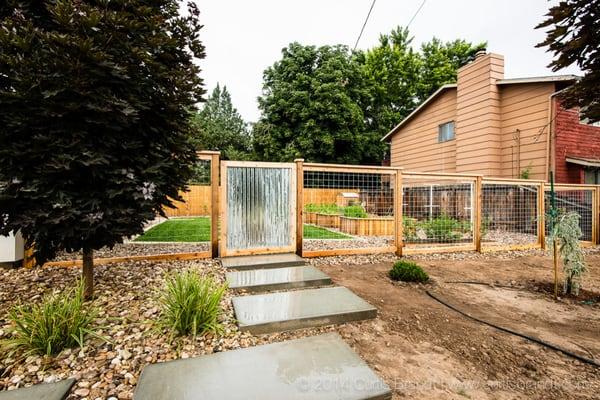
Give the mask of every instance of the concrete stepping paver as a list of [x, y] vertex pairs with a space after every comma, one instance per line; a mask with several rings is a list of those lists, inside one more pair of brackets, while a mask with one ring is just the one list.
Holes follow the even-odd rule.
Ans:
[[243, 331], [249, 331], [255, 334], [275, 332], [342, 323], [367, 319], [375, 318], [377, 314], [377, 309], [344, 287], [325, 288], [313, 289], [234, 297], [232, 300], [239, 328]]
[[196, 358], [153, 364], [144, 368], [134, 395], [134, 400], [273, 400], [277, 399], [296, 400], [376, 400], [391, 399], [391, 390], [336, 333], [322, 335], [203, 356]]
[[269, 255], [239, 256], [233, 257], [227, 257], [221, 258], [221, 264], [228, 270], [245, 270], [271, 268], [278, 268], [296, 266], [300, 266], [305, 264], [304, 260], [296, 254], [271, 254]]
[[68, 393], [75, 382], [75, 379], [67, 379], [54, 383], [40, 384], [20, 389], [0, 392], [0, 400], [62, 400], [66, 398]]
[[231, 272], [227, 272], [227, 281], [230, 289], [243, 289], [252, 292], [258, 292], [262, 291], [291, 289], [305, 287], [323, 286], [330, 285], [332, 282], [330, 277], [318, 269], [312, 266], [299, 266], [295, 267], [291, 267], [267, 269], [247, 270]]

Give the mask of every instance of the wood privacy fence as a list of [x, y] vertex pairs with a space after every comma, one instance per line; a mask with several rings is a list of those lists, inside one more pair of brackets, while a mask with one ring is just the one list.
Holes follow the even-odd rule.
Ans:
[[[306, 163], [297, 159], [296, 233], [297, 253], [305, 257], [392, 252], [399, 254], [448, 252], [457, 251], [487, 251], [544, 248], [549, 229], [546, 213], [549, 206], [549, 185], [542, 181], [492, 178], [471, 174], [446, 174], [407, 172], [395, 167], [358, 166]], [[557, 206], [564, 210], [575, 211], [581, 216], [582, 242], [584, 246], [599, 245], [600, 185], [560, 185], [555, 186]], [[206, 185], [192, 185], [189, 192], [182, 194], [184, 201], [176, 203], [174, 209], [166, 210], [167, 216], [178, 217], [211, 216], [211, 257], [217, 257], [219, 210], [219, 168], [211, 171], [211, 183]], [[203, 156], [212, 162], [213, 169], [218, 165], [218, 155], [211, 154]], [[355, 194], [352, 202], [345, 202], [341, 193]]]

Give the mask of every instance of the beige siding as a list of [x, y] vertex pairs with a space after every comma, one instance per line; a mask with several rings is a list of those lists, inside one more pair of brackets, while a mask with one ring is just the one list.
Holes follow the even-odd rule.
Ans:
[[455, 120], [456, 106], [456, 89], [450, 88], [443, 92], [401, 128], [399, 132], [392, 137], [391, 144], [391, 165], [401, 167], [408, 171], [433, 172], [456, 172], [455, 140], [442, 143], [438, 143], [438, 125]]
[[[391, 140], [391, 165], [402, 167], [409, 171], [474, 173], [497, 177], [518, 178], [522, 171], [530, 167], [530, 178], [535, 179], [545, 179], [546, 145], [548, 129], [549, 96], [555, 91], [555, 84], [550, 82], [497, 85], [497, 80], [503, 78], [504, 61], [502, 55], [488, 54], [459, 69], [457, 87], [444, 89], [415, 115], [401, 126]], [[438, 125], [449, 121], [456, 121], [456, 139], [445, 143], [438, 143]], [[517, 129], [520, 140], [516, 140]]]
[[461, 68], [458, 72], [456, 127], [456, 172], [478, 173], [490, 176], [496, 176], [500, 174], [502, 169], [502, 147], [500, 97], [499, 89], [495, 83], [497, 79], [503, 79], [504, 63], [503, 57], [495, 54], [488, 54]]
[[[546, 143], [548, 130], [546, 126], [548, 119], [549, 96], [554, 92], [554, 83], [539, 83], [535, 84], [522, 84], [501, 86], [502, 156], [502, 168], [501, 177], [518, 177], [523, 170], [531, 166], [531, 179], [545, 179], [545, 171]], [[520, 144], [514, 137], [519, 129]]]

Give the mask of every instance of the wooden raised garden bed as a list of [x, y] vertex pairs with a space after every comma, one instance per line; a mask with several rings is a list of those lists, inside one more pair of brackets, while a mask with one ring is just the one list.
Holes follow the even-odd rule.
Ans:
[[339, 215], [332, 215], [326, 214], [316, 213], [316, 221], [314, 222], [316, 225], [328, 228], [334, 228], [339, 229], [340, 227], [340, 220], [341, 216]]
[[348, 234], [360, 236], [392, 236], [394, 233], [394, 221], [393, 217], [382, 217], [360, 218], [353, 218], [340, 216], [340, 231]]

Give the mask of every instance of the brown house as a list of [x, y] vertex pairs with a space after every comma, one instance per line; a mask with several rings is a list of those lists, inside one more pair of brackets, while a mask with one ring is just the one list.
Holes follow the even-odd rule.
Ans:
[[579, 111], [562, 108], [556, 95], [578, 78], [573, 75], [504, 79], [504, 59], [502, 55], [482, 53], [472, 62], [459, 69], [457, 83], [442, 86], [382, 139], [391, 142], [391, 165], [402, 167], [409, 171], [428, 172], [473, 173], [494, 177], [513, 178], [525, 177], [547, 180], [550, 169], [556, 171], [556, 181], [562, 183], [600, 183], [600, 126], [589, 125], [579, 119]]

